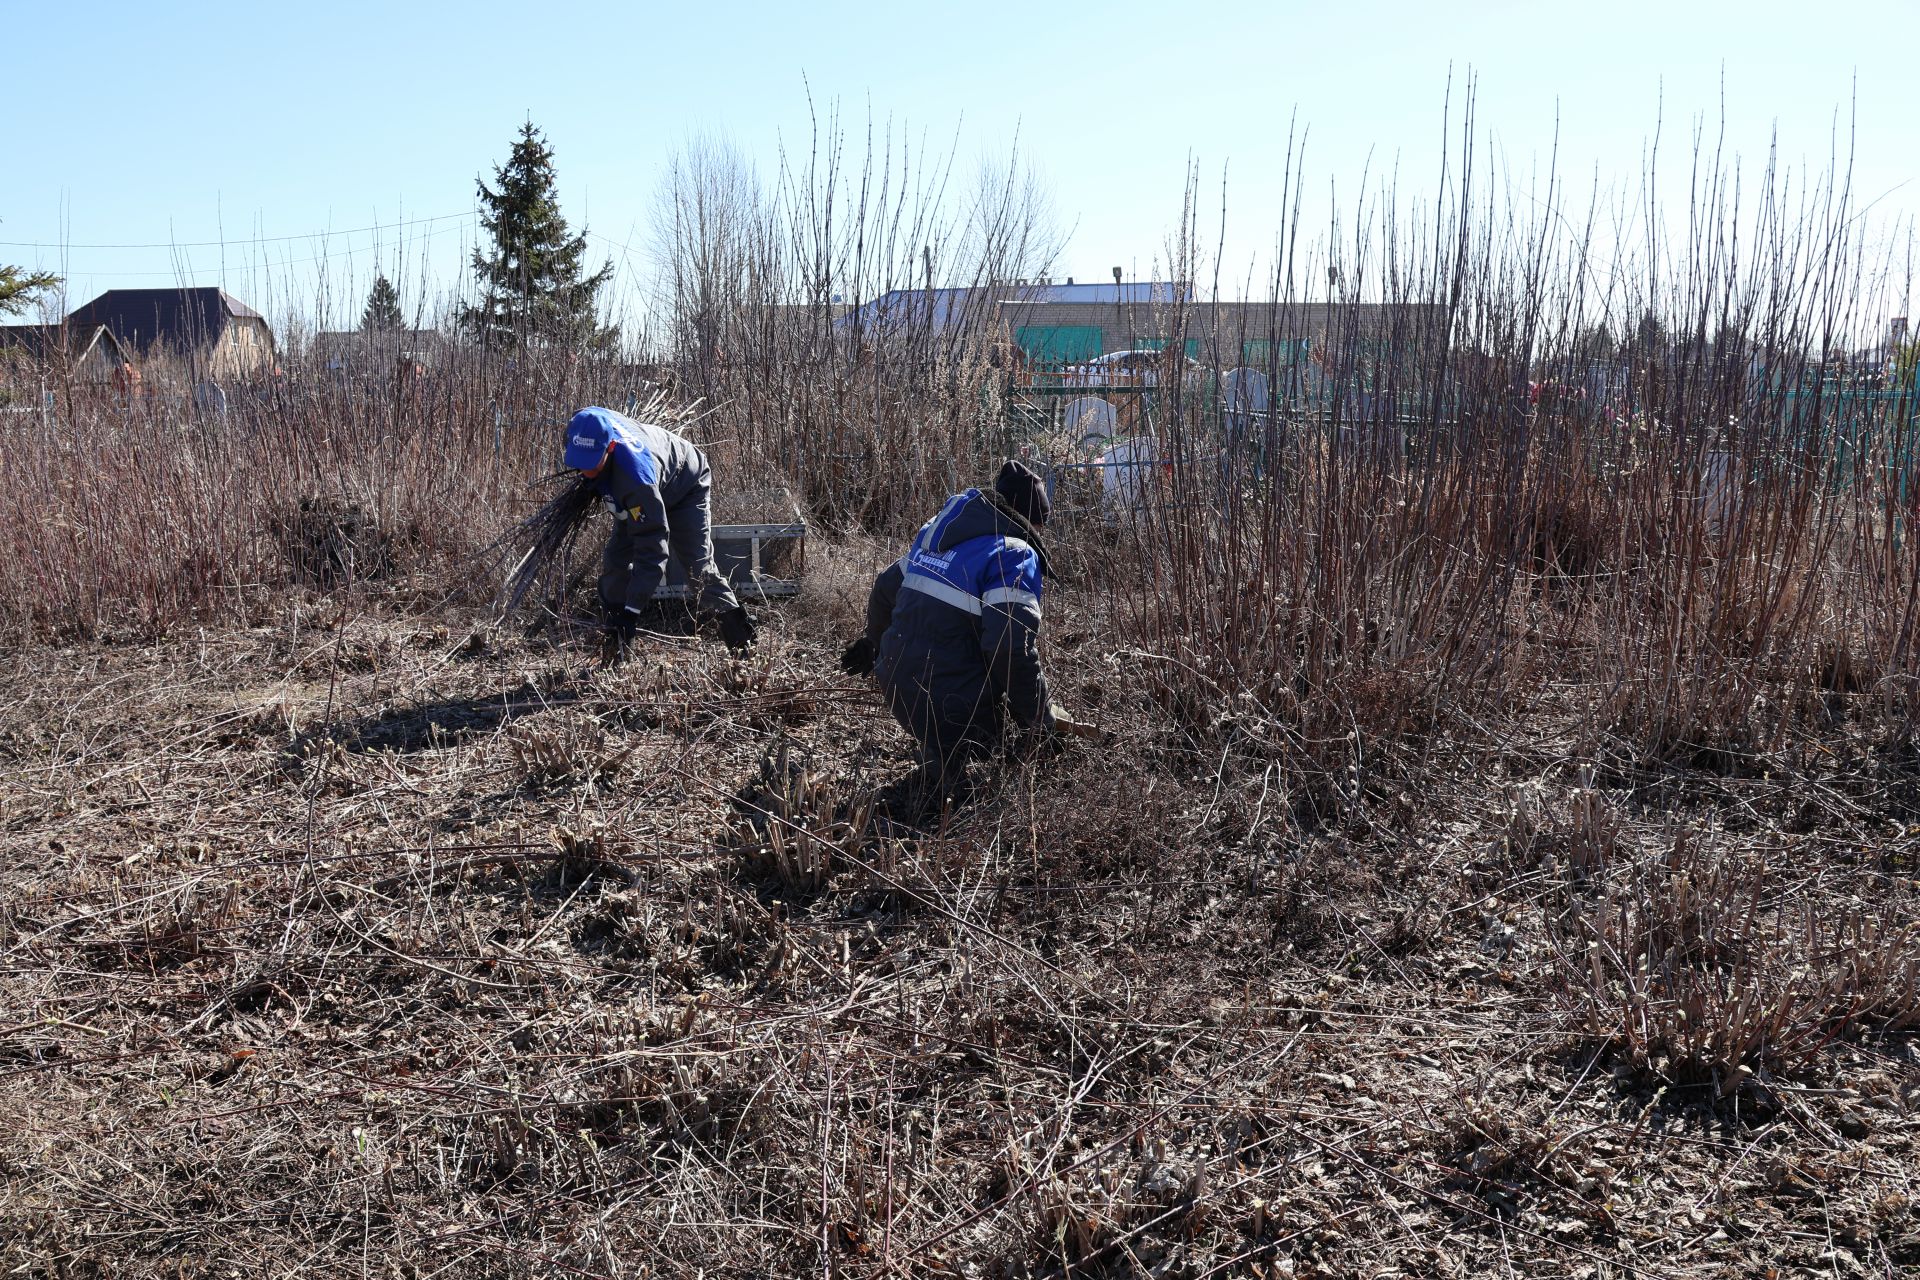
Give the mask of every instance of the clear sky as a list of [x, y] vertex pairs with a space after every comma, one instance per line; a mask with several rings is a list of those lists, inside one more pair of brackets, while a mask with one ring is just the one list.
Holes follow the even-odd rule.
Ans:
[[1820, 168], [1855, 116], [1855, 190], [1889, 216], [1920, 211], [1920, 0], [1863, 0], [1848, 4], [1615, 0], [1589, 5], [1495, 2], [1156, 3], [778, 4], [459, 3], [197, 4], [0, 0], [11, 121], [0, 174], [0, 260], [66, 272], [70, 307], [109, 287], [220, 283], [271, 313], [316, 310], [324, 265], [327, 323], [352, 323], [376, 263], [413, 293], [455, 286], [474, 236], [473, 179], [504, 157], [519, 124], [530, 116], [555, 148], [566, 212], [622, 270], [623, 294], [642, 288], [649, 212], [667, 157], [693, 134], [721, 135], [770, 170], [781, 142], [805, 144], [808, 97], [925, 131], [944, 148], [957, 134], [961, 170], [1019, 143], [1045, 180], [1070, 238], [1056, 275], [1150, 274], [1178, 218], [1187, 165], [1197, 164], [1212, 237], [1225, 172], [1230, 276], [1272, 243], [1290, 118], [1310, 130], [1306, 166], [1318, 189], [1400, 166], [1402, 190], [1429, 186], [1439, 161], [1446, 85], [1476, 75], [1482, 146], [1520, 174], [1545, 163], [1558, 119], [1561, 170], [1618, 190], [1636, 190], [1645, 146], [1661, 119], [1677, 179], [1696, 124], [1718, 129], [1723, 98], [1728, 147], [1756, 169], [1777, 129], [1783, 161]]

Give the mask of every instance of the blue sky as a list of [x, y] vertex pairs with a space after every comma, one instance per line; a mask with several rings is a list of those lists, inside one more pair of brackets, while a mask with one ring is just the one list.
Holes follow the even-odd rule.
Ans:
[[1316, 192], [1399, 166], [1404, 192], [1429, 187], [1439, 162], [1446, 85], [1476, 75], [1483, 154], [1522, 174], [1545, 165], [1558, 118], [1561, 171], [1573, 174], [1581, 208], [1591, 181], [1630, 195], [1658, 121], [1677, 184], [1696, 123], [1718, 130], [1723, 95], [1728, 149], [1756, 168], [1777, 128], [1783, 161], [1820, 167], [1855, 114], [1855, 189], [1891, 222], [1919, 210], [1920, 2], [1883, 0], [1841, 5], [1620, 0], [1605, 5], [1374, 3], [624, 5], [609, 3], [240, 5], [0, 0], [10, 54], [6, 95], [12, 107], [0, 217], [0, 260], [66, 271], [71, 306], [113, 286], [219, 282], [266, 309], [351, 321], [377, 264], [418, 294], [456, 286], [472, 236], [473, 179], [503, 157], [520, 122], [531, 116], [555, 146], [567, 211], [620, 266], [626, 296], [643, 287], [648, 217], [665, 162], [692, 134], [720, 135], [770, 170], [781, 142], [804, 143], [812, 97], [957, 145], [961, 172], [1021, 141], [1071, 235], [1057, 275], [1150, 274], [1178, 217], [1188, 163], [1198, 165], [1210, 242], [1225, 172], [1229, 278], [1273, 243], [1290, 118], [1309, 130], [1306, 167]]

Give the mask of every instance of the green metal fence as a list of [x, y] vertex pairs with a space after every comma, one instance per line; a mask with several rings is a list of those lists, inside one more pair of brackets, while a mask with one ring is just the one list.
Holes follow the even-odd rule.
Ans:
[[1104, 347], [1104, 330], [1098, 326], [1025, 326], [1015, 330], [1015, 341], [1028, 360], [1038, 365], [1061, 365], [1090, 360], [1102, 354]]

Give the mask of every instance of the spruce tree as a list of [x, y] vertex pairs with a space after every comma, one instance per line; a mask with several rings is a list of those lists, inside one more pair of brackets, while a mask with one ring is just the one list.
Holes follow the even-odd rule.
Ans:
[[1652, 310], [1648, 309], [1643, 314], [1635, 329], [1633, 344], [1640, 355], [1664, 354], [1668, 345], [1668, 335], [1664, 326]]
[[25, 311], [37, 294], [54, 288], [62, 283], [62, 277], [46, 272], [31, 271], [19, 266], [0, 264], [0, 317]]
[[369, 334], [397, 332], [405, 327], [397, 290], [384, 274], [379, 274], [372, 287], [360, 323], [361, 330]]
[[1610, 360], [1615, 356], [1618, 346], [1611, 334], [1608, 324], [1603, 320], [1597, 325], [1582, 328], [1577, 332], [1574, 345], [1577, 357], [1590, 362], [1602, 362]]
[[61, 278], [50, 273], [29, 271], [20, 267], [0, 264], [0, 316], [24, 311], [37, 294], [60, 284]]
[[525, 123], [505, 165], [495, 167], [495, 188], [477, 179], [482, 224], [492, 239], [491, 246], [475, 250], [472, 263], [482, 293], [480, 303], [463, 311], [463, 323], [488, 346], [536, 345], [577, 349], [611, 344], [618, 332], [599, 328], [594, 315], [598, 293], [613, 273], [611, 262], [592, 275], [583, 274], [586, 234], [572, 235], [558, 205], [552, 150], [536, 127]]

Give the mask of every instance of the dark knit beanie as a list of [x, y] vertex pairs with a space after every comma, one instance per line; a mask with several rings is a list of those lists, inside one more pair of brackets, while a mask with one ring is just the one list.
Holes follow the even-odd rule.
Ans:
[[1003, 465], [994, 483], [994, 491], [1004, 502], [1037, 529], [1045, 525], [1050, 514], [1051, 505], [1043, 478], [1032, 469], [1016, 460], [1009, 459]]

